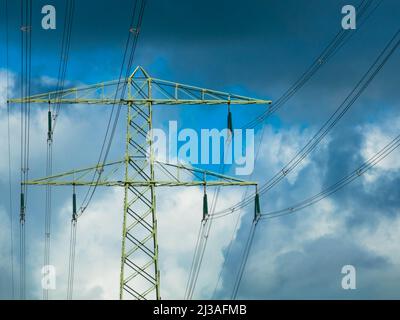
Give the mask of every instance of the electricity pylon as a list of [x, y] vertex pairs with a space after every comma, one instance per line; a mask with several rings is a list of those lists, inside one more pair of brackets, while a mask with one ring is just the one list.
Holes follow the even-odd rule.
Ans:
[[[124, 293], [135, 299], [160, 299], [160, 275], [158, 263], [156, 201], [155, 188], [160, 187], [185, 186], [204, 186], [203, 218], [208, 218], [206, 187], [211, 186], [257, 186], [256, 182], [247, 181], [181, 164], [175, 164], [158, 161], [154, 158], [153, 139], [151, 134], [154, 105], [226, 105], [271, 104], [270, 100], [261, 100], [152, 78], [142, 67], [137, 67], [129, 78], [124, 80], [127, 86], [126, 95], [116, 102], [126, 106], [126, 130], [125, 153], [123, 158], [113, 162], [103, 163], [87, 168], [63, 173], [39, 179], [23, 182], [28, 185], [71, 186], [75, 187], [84, 186], [118, 186], [124, 188], [124, 205], [122, 235], [120, 281], [120, 299], [125, 299]], [[112, 81], [83, 87], [45, 93], [17, 99], [9, 99], [10, 103], [26, 102], [44, 104], [113, 104], [121, 81]], [[101, 174], [99, 180], [87, 179], [97, 172]]]

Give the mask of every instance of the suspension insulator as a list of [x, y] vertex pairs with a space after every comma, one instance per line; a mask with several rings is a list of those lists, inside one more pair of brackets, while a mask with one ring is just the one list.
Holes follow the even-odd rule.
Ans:
[[76, 221], [77, 219], [76, 199], [76, 195], [77, 194], [73, 193], [72, 206], [73, 211], [72, 218], [73, 221]]
[[203, 197], [203, 220], [205, 220], [208, 214], [208, 203], [207, 194], [205, 193]]
[[21, 193], [20, 198], [20, 221], [24, 221], [25, 217], [25, 200], [24, 193]]
[[227, 126], [227, 127], [231, 134], [233, 135], [233, 129], [232, 114], [230, 110], [228, 111]]
[[261, 213], [260, 206], [259, 194], [257, 193], [256, 192], [255, 199], [255, 218], [256, 220], [258, 216], [259, 217]]
[[48, 140], [51, 140], [52, 136], [52, 115], [50, 109], [48, 112]]

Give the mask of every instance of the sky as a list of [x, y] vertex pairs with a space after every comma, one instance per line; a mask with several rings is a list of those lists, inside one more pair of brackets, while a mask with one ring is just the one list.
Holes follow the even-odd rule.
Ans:
[[[360, 1], [323, 0], [212, 1], [148, 0], [133, 65], [142, 65], [153, 77], [264, 99], [277, 100], [315, 60], [341, 28], [341, 8], [347, 4], [359, 5]], [[400, 241], [400, 154], [396, 151], [370, 171], [340, 191], [313, 206], [288, 216], [259, 222], [237, 298], [249, 299], [400, 299], [400, 255], [397, 245]], [[400, 4], [397, 0], [372, 0], [371, 8], [381, 3], [365, 22], [360, 20], [349, 41], [273, 116], [256, 128], [256, 145], [259, 149], [253, 179], [262, 184], [282, 169], [318, 130], [350, 92], [399, 28]], [[261, 197], [262, 212], [285, 208], [319, 192], [356, 168], [398, 135], [400, 120], [397, 84], [400, 54], [397, 50], [355, 104], [307, 158], [279, 184]], [[91, 84], [118, 78], [133, 0], [76, 1], [66, 86]], [[89, 208], [78, 222], [76, 270], [74, 292], [75, 299], [117, 299], [118, 295], [123, 193], [117, 188], [99, 190]], [[183, 298], [187, 279], [202, 213], [202, 190], [197, 188], [177, 188], [172, 191], [160, 189], [157, 194], [161, 282], [162, 299]], [[11, 299], [10, 224], [13, 216], [14, 282], [18, 298], [18, 210], [20, 127], [18, 106], [11, 106], [12, 212], [9, 205], [7, 137], [6, 84], [5, 0], [1, 0], [0, 27], [0, 181], [0, 299]], [[253, 208], [249, 207], [242, 211], [217, 220], [213, 224], [194, 298], [230, 298], [253, 216]], [[109, 106], [74, 106], [63, 107], [54, 139], [54, 173], [96, 164], [109, 113]], [[54, 88], [60, 56], [64, 8], [64, 1], [34, 1], [32, 35], [32, 93], [47, 92]], [[27, 297], [41, 300], [40, 273], [44, 249], [44, 189], [32, 187], [29, 192], [29, 205], [27, 215]], [[53, 208], [51, 262], [57, 269], [57, 289], [49, 293], [51, 299], [66, 298], [66, 286], [72, 189], [53, 190]], [[177, 120], [179, 128], [224, 128], [226, 124], [226, 109], [206, 106], [158, 107], [154, 110], [155, 127], [166, 128], [170, 120]], [[30, 176], [39, 178], [45, 174], [47, 121], [46, 106], [32, 106]], [[20, 58], [19, 2], [9, 0], [9, 96], [19, 97]], [[239, 128], [266, 110], [261, 106], [236, 106], [232, 108], [234, 126]], [[241, 188], [228, 188], [221, 191], [217, 203], [217, 211], [236, 203], [247, 190]], [[57, 12], [57, 30], [41, 30], [41, 8], [47, 4], [55, 5]], [[358, 273], [356, 290], [344, 290], [341, 285], [343, 265], [353, 265]], [[119, 124], [109, 159], [117, 159], [124, 140], [123, 122]], [[219, 166], [209, 166], [211, 170], [218, 171]], [[233, 165], [227, 173], [234, 175]], [[78, 191], [78, 200], [84, 194]]]

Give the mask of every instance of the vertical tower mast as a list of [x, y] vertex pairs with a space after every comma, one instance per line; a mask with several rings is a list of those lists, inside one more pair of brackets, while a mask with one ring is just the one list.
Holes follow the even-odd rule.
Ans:
[[[151, 79], [143, 69], [138, 68], [128, 80], [128, 100], [131, 101], [138, 96], [133, 96], [131, 86], [144, 102], [140, 104], [129, 102], [127, 106], [127, 122], [125, 168], [125, 181], [133, 180], [143, 182], [142, 186], [136, 186], [125, 184], [121, 263], [120, 286], [120, 299], [124, 298], [125, 291], [137, 299], [160, 299], [158, 260], [157, 229], [157, 224], [154, 183], [154, 160], [151, 131], [152, 123]], [[139, 73], [142, 72], [142, 78]]]

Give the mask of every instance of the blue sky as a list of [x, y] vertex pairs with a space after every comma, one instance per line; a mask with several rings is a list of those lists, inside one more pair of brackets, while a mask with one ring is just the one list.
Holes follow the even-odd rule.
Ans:
[[[338, 0], [215, 1], [151, 0], [147, 4], [134, 65], [142, 65], [153, 77], [267, 99], [276, 100], [303, 73], [341, 28], [341, 8], [350, 2]], [[400, 298], [400, 256], [395, 244], [399, 242], [399, 155], [397, 151], [368, 174], [326, 200], [295, 215], [266, 221], [259, 225], [238, 297], [259, 299], [302, 298]], [[395, 0], [384, 0], [378, 8], [347, 42], [280, 111], [263, 124], [265, 132], [261, 137], [261, 125], [256, 131], [256, 146], [262, 137], [261, 148], [254, 176], [261, 184], [281, 169], [321, 126], [351, 90], [399, 27], [400, 3]], [[398, 88], [399, 52], [396, 52], [353, 107], [302, 165], [260, 200], [264, 211], [282, 208], [318, 192], [355, 168], [397, 135], [400, 122], [398, 107]], [[90, 84], [118, 78], [129, 21], [130, 0], [101, 1], [77, 1], [67, 75], [68, 85]], [[77, 298], [115, 298], [118, 273], [121, 213], [113, 205], [121, 195], [118, 190], [100, 190], [87, 214], [80, 219], [78, 233]], [[181, 298], [201, 216], [201, 190], [176, 189], [172, 195], [160, 190], [159, 199], [161, 277], [163, 298]], [[87, 166], [96, 162], [109, 112], [108, 107], [70, 106], [62, 110], [59, 127], [55, 133], [54, 172]], [[232, 234], [235, 238], [216, 295], [220, 298], [229, 298], [252, 216], [252, 207], [241, 213], [238, 231], [234, 232], [237, 215], [226, 217], [214, 225], [195, 297], [211, 298]], [[51, 90], [51, 79], [57, 78], [64, 9], [63, 1], [33, 1], [32, 62], [33, 94]], [[35, 299], [40, 298], [40, 268], [42, 260], [44, 189], [31, 189], [30, 215], [27, 228], [29, 277], [28, 296]], [[70, 207], [69, 191], [54, 191], [53, 247], [52, 260], [59, 271], [59, 287], [51, 296], [61, 298], [65, 297], [65, 275]], [[181, 128], [223, 128], [226, 124], [226, 109], [209, 107], [157, 107], [154, 125], [165, 128], [169, 120], [176, 120]], [[0, 298], [10, 298], [8, 177], [7, 154], [2, 152], [0, 158], [0, 270]], [[31, 176], [43, 176], [45, 168], [46, 108], [38, 105], [33, 113]], [[16, 82], [10, 93], [17, 97], [20, 65], [19, 30], [19, 3], [10, 1], [10, 75]], [[14, 207], [18, 207], [19, 111], [18, 107], [11, 111]], [[40, 28], [41, 6], [52, 3], [57, 9], [57, 31], [45, 31]], [[234, 126], [240, 127], [262, 112], [265, 106], [239, 107], [233, 107]], [[341, 266], [353, 264], [357, 271], [357, 289], [349, 291], [341, 288]], [[2, 0], [0, 53], [1, 90], [5, 83], [5, 21]], [[217, 206], [223, 208], [241, 199], [243, 189], [227, 189], [221, 196]], [[0, 107], [1, 148], [6, 151], [6, 110], [3, 103]], [[124, 133], [118, 129], [110, 158], [117, 159]], [[14, 209], [14, 224], [18, 214]], [[373, 0], [372, 7], [380, 2]], [[15, 227], [15, 244], [18, 233]]]

